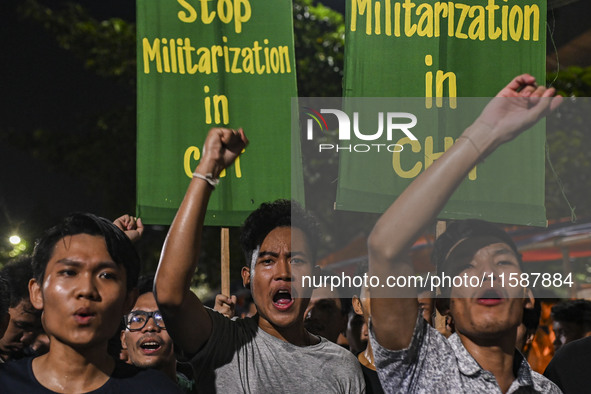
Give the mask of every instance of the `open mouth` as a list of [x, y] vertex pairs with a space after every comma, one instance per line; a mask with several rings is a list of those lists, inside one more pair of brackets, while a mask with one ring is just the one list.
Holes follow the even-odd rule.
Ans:
[[505, 298], [503, 294], [499, 290], [493, 289], [487, 289], [477, 298], [477, 302], [482, 305], [496, 305], [502, 302]]
[[157, 341], [152, 339], [148, 339], [141, 342], [139, 346], [142, 349], [143, 353], [148, 354], [156, 352], [162, 347], [160, 342]]
[[86, 325], [90, 323], [93, 318], [95, 317], [95, 313], [86, 308], [79, 308], [74, 314], [74, 318], [77, 323], [82, 325]]
[[289, 309], [293, 305], [294, 301], [289, 290], [283, 289], [279, 289], [273, 297], [273, 303], [276, 308], [282, 311]]

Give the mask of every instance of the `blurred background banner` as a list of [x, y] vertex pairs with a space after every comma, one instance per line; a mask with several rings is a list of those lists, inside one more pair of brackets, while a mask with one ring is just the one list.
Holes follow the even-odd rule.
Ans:
[[[517, 1], [479, 0], [457, 2], [348, 0], [346, 16], [345, 97], [421, 97], [423, 111], [429, 114], [418, 117], [417, 142], [402, 141], [404, 152], [390, 155], [390, 159], [382, 162], [372, 161], [357, 153], [341, 150], [339, 160], [339, 180], [336, 203], [336, 209], [382, 213], [412, 180], [450, 146], [469, 123], [457, 122], [456, 112], [468, 112], [474, 121], [478, 114], [471, 100], [459, 100], [463, 97], [492, 97], [518, 74], [527, 73], [534, 75], [540, 84], [544, 84], [546, 43], [546, 0]], [[545, 226], [544, 187], [545, 125], [540, 124], [500, 150], [478, 167], [476, 173], [459, 188], [440, 215], [442, 219], [476, 217], [497, 222]], [[378, 128], [375, 118], [364, 125], [366, 135]], [[393, 139], [379, 142], [397, 143], [405, 135]], [[379, 188], [369, 185], [367, 174], [375, 181]]]
[[283, 0], [270, 2], [259, 0], [212, 1], [203, 3], [184, 1], [172, 2], [137, 0], [137, 109], [138, 125], [137, 148], [137, 213], [146, 223], [167, 224], [171, 222], [181, 202], [193, 172], [201, 156], [202, 145], [210, 127], [244, 128], [251, 143], [235, 163], [222, 174], [220, 183], [212, 196], [205, 221], [206, 225], [239, 226], [250, 212], [262, 202], [291, 196], [291, 132], [290, 98], [297, 96], [292, 15], [292, 2]]

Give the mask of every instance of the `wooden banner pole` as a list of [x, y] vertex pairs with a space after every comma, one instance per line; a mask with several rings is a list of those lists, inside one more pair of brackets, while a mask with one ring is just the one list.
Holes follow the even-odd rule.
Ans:
[[[446, 328], [446, 323], [445, 316], [441, 315], [435, 307], [436, 314], [435, 319], [435, 328], [441, 333], [447, 337], [449, 334]], [[438, 220], [436, 226], [436, 238], [437, 238], [446, 231], [446, 221]], [[436, 293], [435, 297], [439, 296], [441, 290], [436, 288]]]
[[226, 296], [230, 297], [230, 268], [229, 233], [229, 228], [223, 227], [221, 230], [221, 293]]

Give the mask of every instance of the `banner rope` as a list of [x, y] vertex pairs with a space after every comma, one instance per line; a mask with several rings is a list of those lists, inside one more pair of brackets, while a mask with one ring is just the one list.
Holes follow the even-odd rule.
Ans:
[[547, 20], [546, 23], [548, 31], [550, 40], [555, 54], [556, 60], [556, 71], [554, 79], [549, 83], [549, 87], [551, 87], [556, 81], [558, 77], [560, 70], [560, 65], [558, 51], [554, 38], [555, 27], [555, 23], [556, 21], [554, 13], [554, 9], [551, 10], [552, 18], [552, 27], [550, 27], [550, 25]]
[[570, 203], [565, 191], [564, 185], [561, 178], [557, 173], [552, 163], [550, 156], [550, 152], [548, 143], [546, 142], [545, 146], [546, 150], [546, 157], [554, 178], [557, 183], [564, 200], [568, 206], [570, 211], [571, 219], [571, 223], [576, 223], [577, 219], [575, 212], [576, 207], [573, 207]]
[[[556, 171], [551, 161], [549, 145], [546, 140], [545, 146], [546, 154], [546, 158], [554, 178], [557, 183], [563, 198], [567, 205], [570, 211], [571, 221], [572, 223], [576, 223], [577, 219], [575, 211], [576, 207], [572, 206], [566, 194], [565, 188], [561, 178]], [[550, 40], [556, 59], [556, 70], [554, 78], [549, 84], [548, 86], [551, 86], [557, 81], [560, 70], [560, 64], [558, 50], [554, 39], [555, 25], [556, 20], [554, 12], [554, 9], [551, 9], [552, 21], [552, 25], [551, 27], [548, 21], [546, 23]]]

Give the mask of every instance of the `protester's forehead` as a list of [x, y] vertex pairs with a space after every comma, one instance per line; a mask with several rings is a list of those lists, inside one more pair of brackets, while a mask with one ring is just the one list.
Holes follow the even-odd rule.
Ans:
[[557, 320], [553, 322], [553, 328], [555, 331], [558, 330], [569, 331], [578, 330], [583, 328], [583, 324], [572, 321], [559, 321]]
[[132, 310], [133, 311], [138, 310], [142, 310], [147, 312], [159, 310], [154, 296], [152, 292], [146, 292], [148, 293], [141, 294], [138, 298]]
[[54, 246], [49, 262], [78, 261], [83, 263], [89, 261], [101, 261], [107, 263], [114, 263], [118, 265], [113, 259], [108, 250], [106, 242], [104, 237], [97, 235], [93, 235], [82, 233], [81, 234], [67, 235], [59, 239]]
[[52, 256], [50, 257], [55, 257], [57, 253], [64, 254], [78, 253], [81, 249], [84, 250], [91, 248], [95, 251], [104, 251], [104, 253], [110, 257], [104, 236], [94, 235], [83, 233], [77, 234], [69, 234], [62, 237], [57, 240], [54, 246]]
[[14, 323], [29, 323], [33, 324], [38, 322], [40, 325], [41, 317], [41, 316], [31, 312], [24, 310], [26, 311], [18, 311], [15, 313], [11, 313], [10, 316], [10, 321]]
[[11, 307], [8, 309], [19, 313], [26, 313], [33, 314], [35, 313], [35, 309], [28, 298], [24, 298], [19, 301], [14, 307]]
[[108, 250], [105, 239], [101, 236], [85, 234], [66, 235], [57, 241], [45, 268], [45, 273], [44, 278], [46, 278], [49, 272], [62, 266], [71, 266], [86, 269], [105, 268], [109, 268], [117, 270], [122, 274], [126, 275], [126, 270], [124, 266], [114, 261]]
[[263, 240], [260, 246], [260, 254], [266, 253], [270, 251], [276, 251], [280, 249], [293, 253], [303, 253], [309, 256], [310, 252], [309, 245], [307, 237], [303, 231], [297, 227], [281, 226], [282, 227], [277, 227], [270, 231]]
[[502, 254], [508, 254], [516, 257], [516, 256], [512, 248], [502, 240], [493, 236], [477, 236], [463, 239], [457, 242], [450, 250], [443, 264], [443, 268], [460, 268], [465, 264], [471, 262], [479, 252], [485, 249], [489, 252], [491, 256]]
[[9, 308], [9, 312], [11, 319], [23, 320], [33, 320], [37, 318], [37, 315], [32, 305], [29, 300], [22, 299], [15, 307]]

